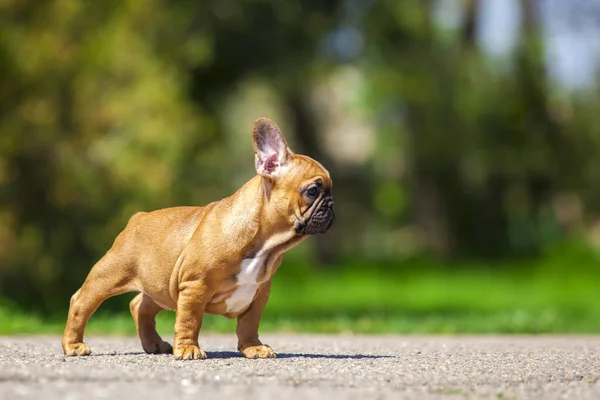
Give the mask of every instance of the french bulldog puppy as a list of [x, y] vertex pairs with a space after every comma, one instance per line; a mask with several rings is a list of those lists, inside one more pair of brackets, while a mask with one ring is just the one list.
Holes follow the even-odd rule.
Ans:
[[[144, 351], [148, 353], [173, 353], [178, 360], [206, 359], [206, 354], [199, 346], [198, 339], [204, 313], [209, 313], [237, 319], [238, 350], [247, 358], [274, 358], [275, 351], [259, 340], [258, 329], [262, 313], [269, 297], [271, 281], [281, 263], [284, 252], [298, 244], [309, 235], [327, 231], [334, 219], [334, 204], [331, 193], [332, 181], [328, 172], [320, 163], [306, 156], [292, 153], [277, 125], [267, 118], [260, 118], [254, 124], [252, 133], [257, 175], [231, 196], [202, 207], [177, 207], [137, 213], [131, 218], [110, 249], [92, 268], [83, 285], [71, 298], [68, 318], [62, 341], [63, 352], [69, 356], [85, 356], [91, 353], [90, 347], [82, 341], [87, 321], [103, 301], [110, 297], [132, 291], [140, 292], [129, 304]], [[173, 347], [161, 339], [155, 328], [155, 316], [164, 309], [177, 311]]]

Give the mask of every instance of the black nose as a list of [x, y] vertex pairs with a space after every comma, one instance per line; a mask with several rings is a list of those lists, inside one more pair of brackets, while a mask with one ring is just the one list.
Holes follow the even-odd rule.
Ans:
[[333, 210], [334, 208], [334, 202], [332, 198], [330, 198], [326, 200], [326, 205], [329, 209]]
[[330, 217], [331, 219], [329, 223], [328, 228], [330, 227], [332, 223], [335, 218], [334, 202], [332, 198], [329, 198], [326, 203], [326, 206], [330, 212]]

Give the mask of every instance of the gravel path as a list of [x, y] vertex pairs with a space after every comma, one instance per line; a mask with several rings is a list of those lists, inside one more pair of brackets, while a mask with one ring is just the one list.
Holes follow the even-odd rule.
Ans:
[[600, 337], [500, 336], [357, 336], [265, 334], [261, 338], [278, 352], [278, 358], [273, 360], [245, 360], [235, 352], [235, 335], [201, 335], [201, 344], [210, 359], [202, 361], [176, 361], [169, 355], [145, 355], [136, 339], [88, 337], [93, 353], [90, 357], [63, 358], [59, 337], [0, 337], [0, 399], [40, 398], [47, 399], [174, 399], [178, 398], [229, 399], [368, 399], [458, 399], [469, 398], [514, 399], [534, 398], [547, 399], [600, 399]]

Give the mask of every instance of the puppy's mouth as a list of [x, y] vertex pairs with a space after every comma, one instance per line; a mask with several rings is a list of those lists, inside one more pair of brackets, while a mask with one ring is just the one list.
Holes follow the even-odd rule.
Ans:
[[331, 226], [335, 218], [334, 203], [331, 195], [323, 198], [318, 206], [314, 210], [306, 221], [299, 220], [296, 222], [295, 229], [297, 234], [310, 234], [325, 233]]

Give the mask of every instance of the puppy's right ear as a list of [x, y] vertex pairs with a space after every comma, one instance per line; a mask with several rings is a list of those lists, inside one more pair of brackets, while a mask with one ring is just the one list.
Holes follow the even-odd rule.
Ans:
[[281, 176], [292, 152], [287, 145], [285, 138], [276, 124], [268, 118], [261, 118], [255, 121], [253, 128], [253, 144], [255, 152], [255, 164], [256, 170], [259, 175], [276, 179]]

